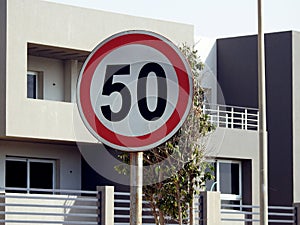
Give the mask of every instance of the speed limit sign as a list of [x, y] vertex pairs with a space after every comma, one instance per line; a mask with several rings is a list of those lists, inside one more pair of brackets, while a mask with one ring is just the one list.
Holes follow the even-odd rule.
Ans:
[[157, 146], [170, 138], [180, 128], [187, 116], [192, 105], [193, 89], [192, 73], [186, 60], [180, 51], [172, 42], [160, 35], [149, 31], [126, 31], [114, 35], [103, 41], [94, 49], [85, 62], [80, 73], [77, 85], [77, 103], [80, 115], [87, 129], [101, 142], [113, 148], [131, 152], [147, 150]]

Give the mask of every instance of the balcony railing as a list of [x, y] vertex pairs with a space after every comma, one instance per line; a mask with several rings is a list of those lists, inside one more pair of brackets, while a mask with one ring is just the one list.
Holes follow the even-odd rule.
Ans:
[[203, 107], [203, 112], [209, 116], [209, 120], [217, 127], [221, 127], [234, 129], [253, 130], [258, 130], [258, 121], [259, 114], [258, 109], [252, 108], [241, 107], [224, 105], [206, 104]]

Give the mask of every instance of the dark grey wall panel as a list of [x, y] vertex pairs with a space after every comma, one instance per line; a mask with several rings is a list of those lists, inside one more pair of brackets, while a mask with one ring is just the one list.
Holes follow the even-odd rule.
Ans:
[[293, 202], [293, 142], [292, 137], [293, 133], [292, 102], [292, 32], [285, 32], [283, 33], [271, 34], [266, 36], [266, 41], [265, 45], [266, 49], [266, 64], [267, 100], [267, 122], [269, 142], [269, 196], [271, 205], [291, 205]]
[[[221, 39], [217, 40], [217, 78], [224, 96], [225, 101], [227, 105], [231, 105], [251, 107], [257, 107], [257, 90], [258, 92], [257, 83], [257, 42], [255, 36], [244, 36], [246, 37], [235, 38], [231, 38]], [[220, 99], [218, 99], [219, 103], [222, 104]]]
[[[292, 32], [283, 32], [277, 33], [267, 34], [265, 38], [266, 60], [267, 105], [268, 141], [269, 163], [269, 203], [272, 205], [291, 205], [293, 201], [293, 164], [292, 119]], [[221, 39], [217, 41], [217, 77], [225, 98], [226, 104], [249, 107], [258, 107], [258, 87], [257, 64], [257, 36], [246, 36], [242, 37]], [[258, 190], [253, 191], [258, 193]]]
[[0, 111], [0, 136], [5, 136], [6, 132], [6, 47], [7, 39], [6, 41], [7, 29], [7, 1], [5, 0], [1, 0], [0, 3], [0, 106], [1, 104]]
[[253, 192], [252, 187], [252, 164], [251, 160], [245, 160], [243, 161], [242, 162], [242, 193], [244, 193], [243, 197], [242, 195], [243, 204], [248, 205], [253, 205], [251, 193]]

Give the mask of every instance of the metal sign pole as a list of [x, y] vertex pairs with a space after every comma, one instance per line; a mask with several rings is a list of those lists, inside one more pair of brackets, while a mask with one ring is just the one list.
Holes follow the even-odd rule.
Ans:
[[268, 152], [267, 139], [266, 116], [266, 99], [265, 76], [265, 63], [264, 38], [262, 18], [262, 0], [258, 0], [258, 72], [259, 94], [259, 158], [260, 180], [260, 225], [268, 225], [268, 183], [267, 176], [268, 172], [267, 169], [268, 163], [267, 159], [268, 155], [267, 150]]
[[131, 185], [130, 190], [130, 225], [142, 225], [142, 194], [143, 172], [143, 152], [133, 152], [131, 153], [130, 154], [130, 162], [131, 166], [130, 173], [130, 181]]

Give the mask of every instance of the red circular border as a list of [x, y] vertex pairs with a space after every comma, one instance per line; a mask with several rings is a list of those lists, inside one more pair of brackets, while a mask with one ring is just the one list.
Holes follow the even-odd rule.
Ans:
[[[116, 37], [97, 47], [93, 54], [88, 58], [80, 78], [79, 79], [79, 101], [82, 113], [89, 125], [97, 135], [113, 145], [128, 148], [142, 148], [158, 142], [172, 132], [176, 127], [186, 112], [191, 94], [189, 75], [182, 60], [176, 51], [168, 44], [163, 40], [159, 39], [159, 38], [148, 34], [138, 33], [127, 33]], [[97, 67], [106, 55], [118, 48], [125, 45], [129, 45], [132, 44], [137, 44], [146, 45], [156, 49], [168, 58], [177, 74], [179, 91], [178, 100], [175, 110], [165, 124], [161, 127], [149, 134], [138, 136], [126, 136], [118, 134], [104, 126], [98, 118], [95, 113], [92, 106], [90, 96], [90, 89], [92, 78]]]

